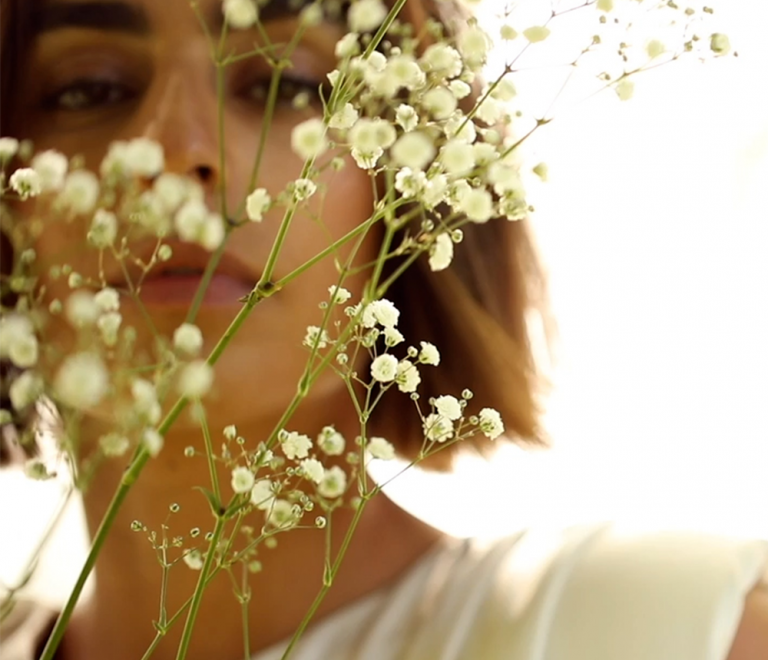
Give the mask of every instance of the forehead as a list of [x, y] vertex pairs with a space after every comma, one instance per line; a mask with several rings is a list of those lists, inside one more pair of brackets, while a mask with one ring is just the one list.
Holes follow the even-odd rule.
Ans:
[[[38, 34], [66, 28], [92, 29], [147, 34], [152, 31], [154, 17], [161, 15], [172, 17], [179, 14], [193, 15], [192, 3], [187, 0], [43, 0], [42, 6], [32, 13], [33, 34]], [[260, 19], [262, 23], [295, 17], [303, 7], [312, 4], [313, 0], [263, 0], [258, 2]], [[199, 15], [211, 30], [220, 30], [223, 26], [222, 0], [198, 0], [196, 4]], [[349, 0], [322, 0], [323, 11], [329, 22], [343, 21]]]

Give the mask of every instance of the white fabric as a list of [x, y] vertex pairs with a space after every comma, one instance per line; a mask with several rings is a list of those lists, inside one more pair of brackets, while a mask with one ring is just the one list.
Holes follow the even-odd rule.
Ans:
[[[742, 615], [745, 596], [761, 578], [768, 579], [768, 541], [727, 537], [690, 531], [634, 532], [608, 522], [557, 529], [538, 528], [497, 542], [451, 539], [422, 559], [397, 584], [325, 618], [308, 629], [291, 656], [292, 660], [614, 660], [726, 660]], [[285, 641], [255, 655], [251, 660], [279, 660], [286, 646]]]
[[[635, 532], [609, 522], [558, 529], [535, 528], [505, 539], [487, 542], [448, 538], [419, 561], [392, 586], [377, 591], [309, 626], [291, 656], [291, 660], [618, 660], [726, 660], [743, 612], [744, 597], [761, 578], [768, 580], [768, 541], [727, 537], [690, 531]], [[0, 634], [0, 660], [33, 660], [34, 647], [51, 622], [52, 613], [38, 608], [25, 611], [20, 607], [14, 623]], [[281, 660], [287, 641], [254, 655], [251, 660]]]

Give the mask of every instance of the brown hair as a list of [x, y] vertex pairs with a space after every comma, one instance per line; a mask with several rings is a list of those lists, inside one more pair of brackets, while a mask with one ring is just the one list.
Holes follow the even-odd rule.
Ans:
[[[420, 258], [393, 285], [386, 295], [401, 312], [400, 330], [409, 342], [428, 341], [437, 345], [441, 355], [440, 367], [419, 369], [422, 379], [419, 389], [421, 410], [428, 414], [428, 400], [447, 393], [458, 397], [466, 387], [475, 394], [466, 411], [476, 414], [481, 407], [493, 407], [501, 413], [509, 440], [535, 447], [550, 447], [550, 442], [542, 426], [542, 408], [539, 398], [550, 386], [536, 361], [529, 326], [530, 314], [538, 315], [545, 333], [545, 346], [550, 350], [556, 327], [550, 312], [546, 275], [527, 219], [512, 222], [505, 219], [495, 219], [483, 225], [469, 223], [463, 227], [463, 239], [448, 270], [432, 273], [425, 257]], [[14, 123], [8, 103], [18, 79], [17, 67], [29, 42], [29, 21], [34, 3], [29, 0], [0, 0], [0, 100], [0, 135], [8, 135], [7, 127]], [[371, 416], [369, 431], [390, 438], [401, 456], [411, 459], [417, 457], [423, 441], [421, 423], [408, 397], [399, 392], [388, 392]], [[468, 18], [456, 0], [407, 0], [402, 16], [419, 31], [429, 17], [438, 21], [453, 35]], [[493, 446], [481, 433], [466, 442], [458, 443], [434, 455], [421, 465], [430, 469], [449, 471], [459, 447], [467, 447], [488, 456]], [[7, 368], [2, 368], [1, 407], [11, 410], [7, 395]], [[3, 237], [1, 275], [10, 274], [7, 240]], [[389, 263], [384, 278], [395, 269], [398, 263]], [[3, 439], [0, 435], [0, 463], [3, 457]], [[467, 100], [471, 105], [477, 98], [474, 93]]]

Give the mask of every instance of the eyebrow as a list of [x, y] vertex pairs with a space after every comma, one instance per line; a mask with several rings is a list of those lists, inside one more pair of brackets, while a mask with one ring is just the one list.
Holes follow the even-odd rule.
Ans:
[[[33, 34], [39, 34], [65, 28], [74, 28], [124, 32], [140, 36], [146, 36], [151, 32], [149, 21], [144, 11], [135, 5], [117, 1], [102, 0], [93, 2], [63, 2], [47, 3], [33, 16]], [[304, 7], [311, 4], [313, 0], [268, 0], [265, 6], [260, 7], [259, 18], [264, 23], [294, 16]], [[206, 22], [213, 30], [222, 30], [224, 21], [220, 2], [211, 3]]]

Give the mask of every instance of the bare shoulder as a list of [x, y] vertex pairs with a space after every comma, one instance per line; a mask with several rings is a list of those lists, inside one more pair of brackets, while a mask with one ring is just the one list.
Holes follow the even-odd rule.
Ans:
[[768, 574], [746, 595], [744, 611], [732, 648], [726, 660], [768, 660]]

